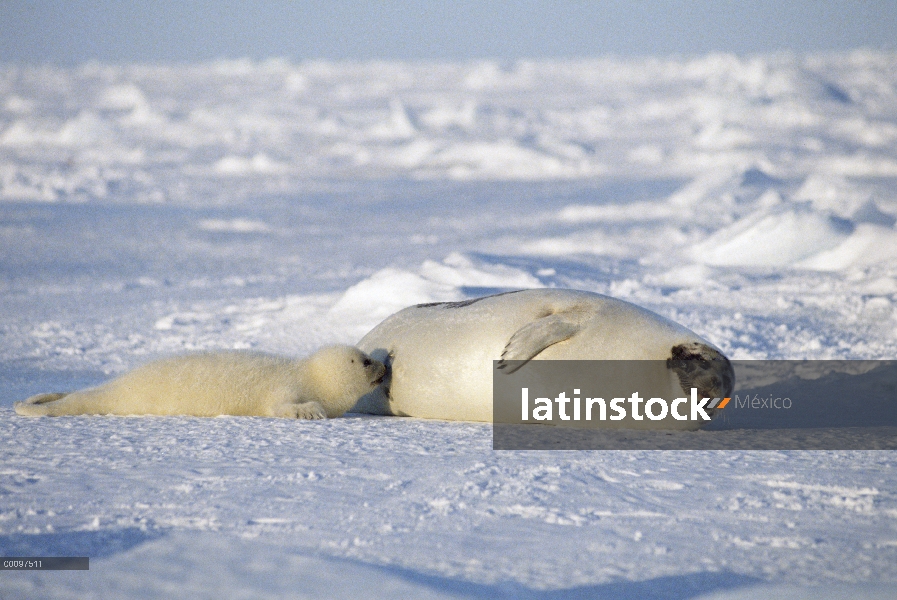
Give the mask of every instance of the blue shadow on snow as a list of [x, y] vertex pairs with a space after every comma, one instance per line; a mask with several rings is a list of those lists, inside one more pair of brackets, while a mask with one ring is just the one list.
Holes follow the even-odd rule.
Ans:
[[686, 600], [717, 591], [730, 590], [762, 583], [761, 579], [729, 572], [703, 572], [662, 577], [641, 581], [625, 581], [576, 587], [558, 590], [536, 590], [514, 582], [503, 582], [492, 584], [473, 583], [436, 575], [430, 575], [395, 566], [381, 566], [362, 563], [369, 567], [406, 580], [412, 583], [461, 598], [484, 599], [545, 600]]
[[142, 544], [162, 537], [164, 533], [157, 531], [145, 531], [138, 528], [125, 528], [116, 530], [74, 531], [33, 534], [14, 534], [0, 535], [0, 555], [10, 557], [43, 556], [47, 557], [62, 556], [86, 556], [92, 558], [103, 558], [124, 552]]

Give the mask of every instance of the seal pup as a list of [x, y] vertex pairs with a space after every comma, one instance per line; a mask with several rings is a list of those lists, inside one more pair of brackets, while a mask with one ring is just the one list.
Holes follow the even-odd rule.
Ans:
[[16, 413], [28, 416], [52, 416], [93, 414], [120, 415], [260, 416], [305, 419], [320, 419], [340, 416], [381, 381], [385, 373], [384, 364], [352, 346], [332, 346], [321, 349], [305, 359], [293, 359], [255, 352], [232, 351], [195, 353], [151, 362], [97, 387], [70, 393], [38, 394], [15, 404]]
[[[448, 420], [493, 421], [492, 393], [493, 361], [500, 360], [499, 369], [513, 370], [522, 360], [651, 360], [660, 365], [658, 396], [670, 399], [687, 395], [693, 386], [709, 398], [729, 396], [734, 386], [734, 371], [720, 350], [690, 330], [648, 310], [625, 301], [590, 292], [559, 289], [529, 289], [462, 301], [421, 304], [397, 312], [372, 329], [357, 346], [388, 366], [385, 382], [361, 399], [352, 411]], [[631, 423], [636, 428], [695, 429], [700, 423], [666, 420]], [[607, 427], [605, 423], [592, 426]]]

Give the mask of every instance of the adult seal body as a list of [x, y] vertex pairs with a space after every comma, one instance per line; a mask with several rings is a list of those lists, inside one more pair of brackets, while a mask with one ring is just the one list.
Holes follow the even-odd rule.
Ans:
[[[711, 398], [729, 396], [734, 385], [734, 373], [728, 360], [716, 347], [688, 329], [639, 306], [617, 299], [585, 291], [550, 289], [538, 289], [504, 293], [470, 300], [416, 305], [399, 311], [374, 328], [357, 345], [387, 366], [387, 375], [382, 385], [360, 400], [353, 410], [366, 413], [439, 419], [489, 422], [493, 420], [492, 392], [493, 360], [512, 370], [524, 360], [652, 360], [660, 369], [651, 391], [666, 399], [687, 396], [693, 386], [703, 396]], [[669, 429], [698, 429], [700, 422], [667, 420], [593, 424], [597, 427], [616, 426]]]
[[224, 415], [319, 419], [339, 416], [380, 383], [385, 373], [385, 365], [352, 346], [332, 346], [320, 350], [305, 359], [294, 359], [253, 352], [203, 352], [159, 360], [138, 368], [95, 388], [68, 393], [39, 394], [15, 405], [16, 413], [26, 416], [103, 415], [177, 415], [210, 416]]

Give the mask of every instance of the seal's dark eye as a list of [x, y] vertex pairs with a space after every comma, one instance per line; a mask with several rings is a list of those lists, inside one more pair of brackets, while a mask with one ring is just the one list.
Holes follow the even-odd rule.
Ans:
[[363, 362], [363, 366], [365, 366], [366, 367], [371, 365], [372, 363], [370, 359], [365, 359]]

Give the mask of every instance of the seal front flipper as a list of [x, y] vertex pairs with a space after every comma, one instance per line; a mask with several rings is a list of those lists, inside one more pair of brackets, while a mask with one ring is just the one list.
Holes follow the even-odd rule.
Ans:
[[537, 320], [524, 326], [514, 333], [503, 350], [498, 368], [505, 369], [509, 373], [516, 371], [522, 364], [509, 369], [507, 361], [527, 361], [533, 358], [546, 348], [552, 345], [568, 339], [580, 331], [581, 327], [580, 323], [571, 320], [565, 315], [554, 314]]
[[327, 418], [327, 414], [324, 408], [319, 402], [312, 401], [307, 402], [293, 403], [288, 403], [277, 406], [273, 411], [275, 417], [314, 420]]

